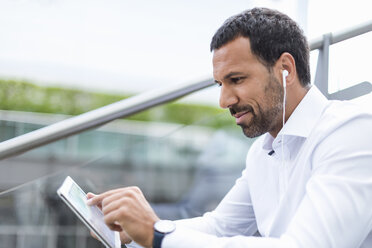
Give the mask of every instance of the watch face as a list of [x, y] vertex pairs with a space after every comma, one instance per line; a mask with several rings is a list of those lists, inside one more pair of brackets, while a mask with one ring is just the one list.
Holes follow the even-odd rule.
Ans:
[[174, 232], [175, 228], [176, 227], [174, 222], [169, 220], [159, 220], [161, 221], [157, 221], [154, 225], [154, 229], [159, 232], [167, 234], [166, 233]]

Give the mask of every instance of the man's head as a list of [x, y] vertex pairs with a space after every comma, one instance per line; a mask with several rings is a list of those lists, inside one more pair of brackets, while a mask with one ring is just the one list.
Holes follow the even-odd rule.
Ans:
[[310, 80], [308, 60], [309, 52], [306, 40], [296, 23], [286, 16], [276, 11], [265, 9], [253, 9], [229, 18], [219, 29], [214, 36], [211, 43], [211, 49], [214, 53], [213, 58], [214, 79], [221, 87], [220, 105], [224, 108], [229, 108], [231, 113], [236, 119], [237, 124], [241, 126], [246, 136], [251, 137], [256, 137], [269, 131], [275, 137], [283, 125], [281, 123], [283, 110], [283, 89], [281, 79], [281, 72], [286, 69], [289, 73], [287, 77], [287, 97], [286, 120], [305, 94], [307, 86]]
[[252, 53], [257, 56], [260, 61], [267, 67], [272, 67], [283, 53], [287, 52], [293, 56], [296, 64], [296, 68], [299, 80], [304, 87], [310, 84], [309, 49], [307, 41], [302, 31], [296, 23], [286, 15], [277, 11], [265, 8], [256, 8], [245, 11], [226, 20], [213, 36], [210, 46], [211, 51], [217, 50], [238, 37], [242, 37], [249, 38]]

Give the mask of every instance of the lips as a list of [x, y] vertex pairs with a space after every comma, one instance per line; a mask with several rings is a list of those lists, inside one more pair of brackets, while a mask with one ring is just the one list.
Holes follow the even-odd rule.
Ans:
[[243, 105], [241, 106], [235, 105], [230, 108], [229, 107], [230, 113], [231, 115], [236, 118], [236, 124], [239, 125], [243, 122], [243, 119], [247, 119], [247, 115], [249, 115], [249, 117], [252, 117], [254, 114], [253, 109], [251, 105]]
[[239, 118], [249, 112], [251, 111], [244, 111], [246, 112], [242, 112], [234, 114], [232, 115], [236, 118]]
[[236, 119], [236, 124], [238, 124], [238, 125], [242, 123], [244, 118], [247, 114], [251, 113], [251, 111], [247, 111], [243, 112], [240, 112], [233, 115]]

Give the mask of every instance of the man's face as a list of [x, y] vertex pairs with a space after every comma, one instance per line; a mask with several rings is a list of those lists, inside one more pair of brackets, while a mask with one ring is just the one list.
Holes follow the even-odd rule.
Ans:
[[270, 70], [259, 61], [256, 56], [251, 53], [249, 38], [239, 37], [214, 51], [213, 60], [214, 80], [221, 86], [220, 105], [223, 108], [229, 108], [231, 113], [236, 119], [236, 123], [242, 127], [244, 134], [248, 137], [253, 138], [268, 132], [273, 133], [277, 132], [281, 129], [283, 90], [281, 84], [275, 76], [273, 70], [275, 66]]

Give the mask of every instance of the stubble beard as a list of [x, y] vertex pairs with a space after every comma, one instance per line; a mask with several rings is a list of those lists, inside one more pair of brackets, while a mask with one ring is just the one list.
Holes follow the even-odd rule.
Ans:
[[[270, 73], [270, 76], [266, 85], [264, 89], [265, 95], [265, 101], [268, 103], [265, 109], [261, 106], [258, 106], [258, 114], [253, 111], [251, 112], [253, 115], [252, 119], [248, 125], [242, 124], [238, 124], [240, 125], [245, 136], [250, 138], [254, 138], [259, 136], [267, 132], [278, 129], [279, 130], [281, 126], [281, 115], [283, 108], [283, 89], [281, 86], [280, 82], [276, 79], [272, 73]], [[246, 109], [252, 108], [251, 106], [247, 106]]]

